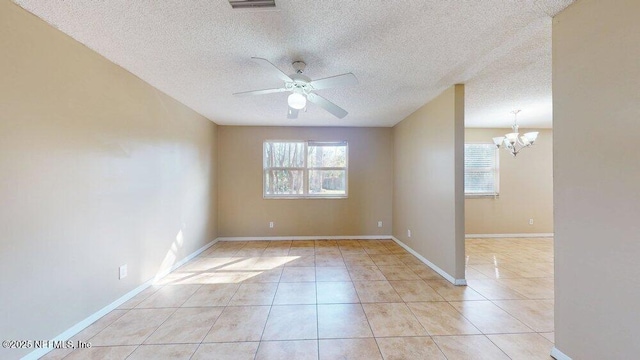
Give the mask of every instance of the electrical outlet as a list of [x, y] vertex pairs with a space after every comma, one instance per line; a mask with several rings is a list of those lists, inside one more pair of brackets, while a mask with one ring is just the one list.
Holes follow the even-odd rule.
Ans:
[[382, 221], [378, 221], [377, 223], [377, 227], [381, 228], [383, 227], [383, 223]]
[[274, 228], [274, 222], [272, 221], [270, 222], [269, 223], [269, 228]]
[[534, 220], [535, 219], [531, 218], [529, 220], [529, 225], [533, 225], [534, 224]]
[[119, 279], [123, 279], [123, 278], [127, 277], [128, 273], [127, 264], [126, 264], [119, 267]]
[[411, 230], [408, 229], [407, 232], [407, 236], [410, 237], [411, 237]]

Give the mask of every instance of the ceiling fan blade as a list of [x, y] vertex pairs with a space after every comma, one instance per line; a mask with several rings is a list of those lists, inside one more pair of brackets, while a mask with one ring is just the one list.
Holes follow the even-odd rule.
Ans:
[[239, 96], [256, 95], [261, 95], [273, 93], [277, 93], [287, 91], [287, 89], [285, 88], [274, 88], [270, 89], [257, 90], [242, 92], [234, 93], [233, 95]]
[[290, 82], [293, 81], [290, 77], [279, 69], [273, 64], [267, 60], [262, 58], [254, 57], [252, 57], [252, 60], [263, 67], [264, 68], [269, 71], [274, 75], [286, 82]]
[[343, 74], [325, 78], [316, 80], [310, 82], [310, 85], [316, 90], [320, 89], [324, 89], [337, 87], [357, 85], [358, 81], [354, 74], [350, 73], [345, 73], [347, 74]]
[[320, 96], [314, 93], [309, 93], [306, 98], [311, 102], [321, 107], [335, 116], [341, 119], [345, 117], [348, 113], [347, 111], [341, 108], [335, 104]]
[[287, 118], [290, 119], [297, 119], [299, 111], [300, 110], [289, 107], [288, 109]]

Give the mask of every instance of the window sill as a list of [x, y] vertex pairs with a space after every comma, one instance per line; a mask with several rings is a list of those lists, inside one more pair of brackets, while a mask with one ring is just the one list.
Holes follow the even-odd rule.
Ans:
[[465, 194], [465, 199], [479, 199], [494, 198], [498, 198], [499, 196], [499, 194]]
[[333, 200], [348, 199], [348, 196], [263, 196], [263, 199], [268, 200], [307, 200], [311, 199], [316, 200]]

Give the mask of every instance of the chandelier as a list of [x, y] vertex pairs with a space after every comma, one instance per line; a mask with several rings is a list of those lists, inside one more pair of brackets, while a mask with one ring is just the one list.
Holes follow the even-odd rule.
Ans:
[[523, 149], [532, 145], [533, 145], [539, 133], [537, 132], [530, 132], [526, 133], [521, 136], [518, 131], [519, 127], [517, 124], [517, 114], [522, 110], [516, 110], [511, 112], [514, 114], [514, 123], [512, 127], [513, 132], [509, 133], [504, 136], [500, 137], [494, 137], [493, 141], [497, 148], [500, 148], [502, 144], [506, 150], [514, 157]]

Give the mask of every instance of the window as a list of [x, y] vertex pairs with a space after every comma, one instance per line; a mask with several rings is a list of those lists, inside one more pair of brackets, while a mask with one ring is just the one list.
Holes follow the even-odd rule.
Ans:
[[470, 196], [493, 196], [498, 195], [499, 190], [498, 153], [495, 144], [465, 144], [465, 156], [464, 160], [465, 172], [465, 195]]
[[265, 141], [263, 149], [263, 194], [265, 198], [347, 198], [348, 160], [348, 146], [346, 141], [338, 142], [294, 141]]

